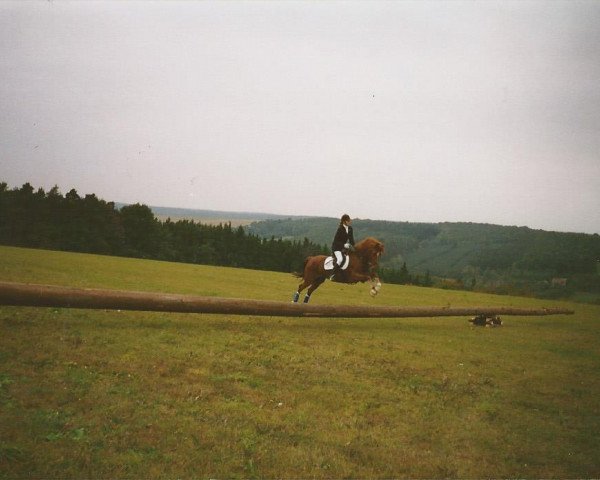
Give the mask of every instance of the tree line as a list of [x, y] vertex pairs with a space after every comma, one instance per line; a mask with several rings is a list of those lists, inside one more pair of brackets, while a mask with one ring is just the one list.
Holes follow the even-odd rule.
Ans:
[[248, 233], [241, 227], [235, 228], [229, 223], [209, 225], [187, 220], [171, 221], [159, 221], [148, 206], [139, 204], [124, 206], [118, 210], [113, 203], [97, 198], [95, 194], [88, 194], [82, 197], [73, 189], [63, 196], [56, 186], [47, 192], [40, 188], [36, 190], [28, 183], [19, 188], [9, 189], [4, 181], [0, 186], [0, 243], [5, 245], [142, 258], [179, 262], [290, 272], [300, 268], [306, 256], [324, 253], [324, 247], [311, 242], [307, 239], [300, 241], [294, 240], [266, 239]]
[[380, 267], [379, 272], [381, 279], [387, 283], [419, 286], [430, 287], [434, 285], [434, 281], [428, 269], [423, 275], [418, 273], [412, 274], [409, 272], [405, 261], [400, 269], [385, 267]]
[[[47, 192], [42, 188], [35, 189], [28, 182], [20, 188], [9, 189], [8, 184], [3, 181], [0, 185], [0, 244], [25, 247], [120, 256], [189, 263], [235, 267], [286, 272], [300, 271], [307, 255], [330, 254], [328, 246], [314, 243], [306, 237], [302, 240], [286, 240], [273, 236], [267, 238], [248, 232], [242, 226], [235, 228], [229, 223], [210, 225], [188, 220], [170, 221], [159, 221], [149, 207], [140, 203], [116, 208], [114, 202], [108, 202], [98, 198], [94, 193], [81, 197], [74, 188], [63, 196], [56, 185]], [[432, 283], [428, 273], [424, 276], [410, 274], [405, 263], [401, 269], [387, 268], [380, 269], [380, 275], [383, 281], [390, 283], [430, 286]]]

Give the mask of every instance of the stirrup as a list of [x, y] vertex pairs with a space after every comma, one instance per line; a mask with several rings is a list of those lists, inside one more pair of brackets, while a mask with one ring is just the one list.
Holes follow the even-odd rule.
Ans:
[[334, 264], [333, 271], [331, 275], [329, 277], [330, 280], [333, 280], [336, 275], [341, 271], [341, 267], [336, 264]]

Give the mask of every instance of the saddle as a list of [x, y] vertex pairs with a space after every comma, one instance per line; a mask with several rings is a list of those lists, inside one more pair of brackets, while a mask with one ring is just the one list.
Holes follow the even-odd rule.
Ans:
[[[325, 259], [324, 264], [324, 269], [327, 270], [333, 270], [333, 256], [329, 256]], [[345, 255], [345, 259], [341, 267], [341, 270], [345, 270], [348, 268], [350, 261], [350, 257], [349, 255]]]

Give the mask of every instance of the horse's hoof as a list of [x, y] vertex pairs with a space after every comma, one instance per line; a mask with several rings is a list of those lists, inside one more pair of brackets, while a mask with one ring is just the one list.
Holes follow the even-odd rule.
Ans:
[[370, 291], [370, 295], [373, 297], [375, 297], [378, 293], [378, 291], [374, 288], [373, 287]]

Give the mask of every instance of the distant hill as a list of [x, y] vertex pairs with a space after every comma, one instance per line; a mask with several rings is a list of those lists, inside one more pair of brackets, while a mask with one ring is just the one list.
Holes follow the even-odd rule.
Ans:
[[[520, 285], [524, 288], [536, 288], [551, 283], [554, 277], [568, 278], [577, 288], [587, 290], [600, 289], [600, 277], [598, 273], [600, 262], [600, 236], [596, 234], [550, 232], [528, 228], [469, 223], [416, 223], [364, 220], [357, 219], [353, 221], [356, 240], [369, 236], [377, 237], [385, 243], [386, 251], [380, 266], [390, 268], [401, 268], [404, 263], [413, 272], [457, 279], [465, 285]], [[268, 238], [301, 239], [306, 238], [315, 243], [329, 246], [337, 225], [337, 219], [317, 217], [296, 219], [272, 219], [255, 222], [246, 227], [250, 233]]]
[[[231, 222], [233, 226], [247, 225], [253, 222], [271, 219], [304, 218], [306, 217], [293, 217], [275, 214], [252, 212], [240, 212], [222, 211], [155, 206], [148, 206], [157, 218], [163, 221], [169, 218], [174, 221], [181, 220], [191, 220], [204, 223], [224, 223]], [[116, 202], [115, 205], [119, 209], [129, 204]]]

